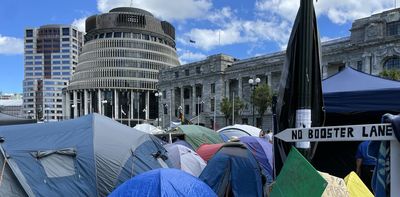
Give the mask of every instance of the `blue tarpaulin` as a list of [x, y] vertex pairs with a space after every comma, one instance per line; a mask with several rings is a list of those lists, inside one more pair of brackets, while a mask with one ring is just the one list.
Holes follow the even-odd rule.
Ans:
[[347, 67], [340, 72], [322, 81], [322, 83], [325, 107], [327, 113], [358, 113], [379, 111], [400, 112], [400, 86], [400, 82], [381, 78], [358, 71], [350, 67]]

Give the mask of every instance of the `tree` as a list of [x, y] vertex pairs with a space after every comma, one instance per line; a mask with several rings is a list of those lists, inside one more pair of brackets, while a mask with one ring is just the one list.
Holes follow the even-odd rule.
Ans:
[[378, 76], [388, 79], [400, 81], [400, 70], [390, 69], [392, 70], [385, 70], [387, 69], [384, 70], [378, 74], [380, 75]]
[[224, 114], [225, 120], [225, 125], [227, 125], [227, 121], [228, 119], [232, 114], [232, 105], [229, 100], [229, 99], [225, 97], [221, 100], [223, 101], [220, 103], [221, 108], [221, 112]]
[[[235, 116], [234, 116], [235, 118], [239, 116], [241, 114], [242, 110], [245, 106], [244, 102], [242, 100], [241, 101], [239, 97], [235, 97], [234, 104], [234, 112]], [[231, 104], [232, 107], [232, 101], [230, 102]], [[233, 122], [235, 121], [233, 120], [232, 120]], [[232, 108], [231, 109], [232, 111]]]
[[251, 97], [251, 101], [254, 105], [256, 107], [257, 111], [260, 116], [261, 120], [261, 127], [262, 125], [263, 116], [266, 110], [271, 106], [272, 102], [272, 94], [267, 84], [263, 84], [258, 86], [257, 86], [253, 92], [252, 96]]

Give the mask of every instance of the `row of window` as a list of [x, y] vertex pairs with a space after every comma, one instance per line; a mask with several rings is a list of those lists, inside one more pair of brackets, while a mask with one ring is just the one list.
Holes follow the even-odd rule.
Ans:
[[[146, 34], [142, 34], [129, 32], [106, 32], [108, 33], [103, 33], [94, 35], [92, 38], [95, 39], [114, 38], [118, 38], [135, 39], [139, 39], [151, 41], [167, 45], [173, 48], [175, 48], [175, 43], [164, 39]], [[93, 39], [90, 39], [86, 41], [89, 41]]]
[[94, 70], [76, 73], [73, 77], [74, 82], [75, 81], [84, 80], [90, 78], [96, 78], [111, 77], [132, 78], [137, 78], [154, 79], [158, 79], [158, 72], [141, 71], [133, 70], [121, 69], [117, 70], [113, 69], [102, 69], [100, 70]]
[[162, 63], [145, 61], [140, 61], [129, 59], [102, 59], [97, 61], [89, 62], [84, 62], [80, 64], [77, 68], [77, 72], [99, 68], [119, 67], [126, 68], [139, 68], [143, 69], [160, 70], [167, 68], [169, 68], [170, 67]]
[[124, 88], [145, 89], [151, 89], [155, 90], [157, 88], [157, 84], [156, 82], [146, 81], [128, 80], [120, 79], [95, 79], [95, 80], [72, 82], [71, 83], [69, 87], [72, 89], [78, 89], [93, 88], [97, 87], [102, 88], [115, 87]]
[[175, 49], [171, 49], [171, 48], [154, 43], [134, 40], [99, 40], [99, 41], [87, 43], [84, 48], [83, 52], [91, 51], [96, 49], [113, 48], [126, 48], [141, 49], [160, 52], [166, 54], [173, 56], [176, 56], [176, 52]]
[[144, 59], [162, 62], [169, 64], [175, 65], [179, 65], [179, 61], [176, 59], [170, 56], [162, 54], [160, 54], [152, 52], [140, 51], [121, 49], [105, 49], [107, 50], [102, 50], [90, 52], [85, 53], [80, 56], [80, 60], [81, 62], [85, 61], [89, 61], [98, 58], [116, 57], [127, 58], [135, 58]]
[[[50, 75], [57, 76], [70, 76], [71, 74], [71, 72], [52, 72], [52, 74]], [[33, 76], [42, 76], [43, 74], [43, 72], [26, 72], [25, 75], [26, 77]]]

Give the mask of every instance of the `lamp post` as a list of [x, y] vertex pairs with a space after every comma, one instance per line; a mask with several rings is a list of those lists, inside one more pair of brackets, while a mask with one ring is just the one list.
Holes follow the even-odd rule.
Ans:
[[158, 116], [157, 123], [158, 121], [158, 126], [160, 126], [159, 123], [160, 114], [160, 110], [159, 109], [161, 108], [159, 108], [162, 95], [163, 95], [162, 92], [156, 92], [155, 95], [158, 99], [158, 106], [157, 104], [158, 108]]
[[[251, 77], [248, 82], [252, 89], [252, 95], [253, 93], [254, 94], [254, 91], [255, 89], [261, 81], [260, 78], [256, 78], [254, 81]], [[253, 95], [252, 99], [252, 108], [253, 122], [253, 126], [257, 126], [255, 124], [255, 120], [254, 105], [254, 95]]]

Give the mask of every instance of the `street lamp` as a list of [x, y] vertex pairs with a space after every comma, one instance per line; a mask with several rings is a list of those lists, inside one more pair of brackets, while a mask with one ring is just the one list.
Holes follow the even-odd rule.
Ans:
[[160, 110], [159, 109], [161, 108], [159, 108], [162, 95], [163, 95], [162, 92], [156, 92], [155, 95], [158, 99], [158, 118], [157, 123], [158, 121], [158, 126], [160, 126], [159, 123], [160, 114]]
[[198, 97], [197, 102], [198, 102], [197, 109], [198, 107], [197, 113], [198, 111], [197, 121], [197, 125], [199, 125], [199, 120], [201, 112], [200, 111], [200, 106], [205, 103], [204, 102], [202, 99], [200, 102], [200, 97]]
[[[255, 89], [261, 81], [260, 78], [256, 78], [254, 81], [251, 77], [248, 82], [252, 89], [252, 94], [254, 94], [254, 92]], [[252, 97], [252, 106], [253, 122], [253, 126], [255, 126], [255, 120], [254, 105], [254, 95]]]

